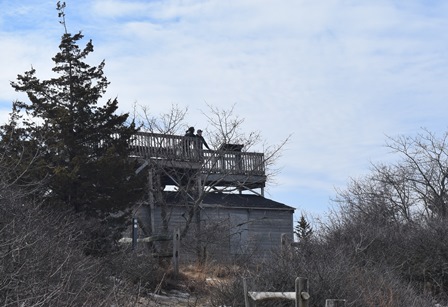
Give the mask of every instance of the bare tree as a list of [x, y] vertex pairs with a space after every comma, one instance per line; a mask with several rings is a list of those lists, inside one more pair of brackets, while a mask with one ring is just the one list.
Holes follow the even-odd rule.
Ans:
[[262, 141], [262, 137], [260, 131], [250, 131], [249, 133], [245, 133], [242, 129], [245, 119], [235, 114], [235, 104], [228, 109], [220, 109], [207, 103], [208, 108], [207, 112], [201, 112], [206, 117], [209, 124], [211, 125], [212, 129], [209, 134], [211, 138], [211, 142], [214, 146], [216, 148], [223, 144], [229, 144], [231, 143], [244, 145], [244, 149], [247, 151], [251, 150], [254, 146], [260, 144]]
[[438, 138], [434, 133], [424, 129], [416, 137], [408, 137], [402, 136], [395, 138], [389, 138], [387, 146], [395, 152], [401, 155], [404, 158], [396, 164], [396, 169], [403, 169], [403, 178], [410, 192], [412, 192], [413, 200], [420, 210], [423, 210], [427, 217], [432, 217], [447, 218], [448, 195], [447, 191], [448, 177], [448, 131]]
[[269, 144], [264, 140], [260, 131], [250, 131], [246, 133], [242, 129], [245, 119], [240, 117], [235, 110], [236, 104], [232, 105], [229, 109], [220, 109], [212, 105], [208, 104], [208, 112], [202, 112], [207, 119], [213, 130], [208, 131], [211, 138], [211, 142], [216, 149], [223, 144], [243, 144], [243, 151], [249, 152], [256, 148], [264, 153], [263, 163], [265, 168], [268, 182], [273, 182], [280, 169], [275, 166], [282, 153], [285, 146], [289, 141], [291, 137], [291, 134], [287, 136], [277, 144]]
[[141, 106], [134, 104], [134, 117], [136, 121], [138, 121], [143, 130], [148, 132], [172, 135], [180, 134], [181, 130], [185, 125], [185, 118], [188, 112], [188, 108], [181, 108], [176, 104], [172, 104], [170, 110], [166, 113], [162, 113], [157, 116], [151, 114], [150, 109], [146, 106]]
[[397, 223], [414, 221], [424, 218], [445, 218], [447, 214], [448, 197], [447, 193], [448, 173], [448, 154], [447, 141], [448, 133], [444, 133], [441, 138], [426, 130], [414, 137], [400, 136], [395, 138], [389, 137], [386, 146], [400, 156], [390, 165], [380, 164], [372, 165], [372, 172], [364, 178], [351, 180], [347, 189], [338, 191], [337, 202], [341, 203], [346, 210], [352, 214], [364, 215], [377, 220], [383, 218]]
[[[182, 224], [181, 236], [185, 238], [193, 226], [194, 238], [204, 238], [203, 230], [200, 219], [201, 204], [208, 193], [215, 192], [240, 192], [244, 190], [251, 190], [256, 193], [255, 188], [264, 189], [266, 179], [274, 173], [266, 174], [266, 166], [272, 166], [280, 154], [289, 137], [276, 146], [264, 146], [260, 131], [255, 131], [244, 133], [243, 127], [244, 120], [235, 113], [235, 105], [228, 110], [224, 110], [208, 105], [209, 112], [202, 112], [208, 121], [207, 138], [208, 142], [216, 150], [203, 150], [200, 138], [175, 135], [179, 133], [180, 127], [189, 127], [184, 123], [188, 109], [181, 109], [175, 104], [169, 112], [158, 117], [151, 116], [146, 108], [136, 113], [142, 123], [142, 130], [150, 132], [151, 144], [141, 144], [145, 151], [150, 146], [154, 152], [145, 157], [143, 162], [148, 165], [150, 174], [148, 191], [150, 203], [157, 203], [161, 210], [162, 232], [168, 232], [172, 207], [167, 205], [165, 185], [172, 185], [177, 196], [175, 202], [185, 205], [184, 220]], [[253, 149], [260, 145], [268, 153], [251, 153]], [[197, 246], [198, 254], [204, 248]], [[215, 225], [221, 229], [223, 225]]]
[[386, 146], [398, 156], [391, 165], [379, 164], [373, 165], [371, 173], [360, 179], [352, 179], [346, 189], [338, 191], [336, 201], [339, 205], [339, 210], [333, 216], [326, 239], [347, 247], [347, 254], [363, 263], [373, 263], [387, 267], [397, 272], [418, 289], [430, 289], [439, 295], [446, 296], [448, 286], [448, 276], [441, 267], [447, 260], [447, 248], [442, 233], [446, 232], [447, 202], [447, 186], [448, 168], [447, 133], [438, 136], [423, 128], [420, 133], [413, 137], [401, 136], [388, 139]]

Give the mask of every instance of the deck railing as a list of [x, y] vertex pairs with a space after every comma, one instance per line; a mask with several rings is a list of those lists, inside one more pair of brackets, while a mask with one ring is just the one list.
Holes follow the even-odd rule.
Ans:
[[255, 175], [265, 175], [265, 167], [264, 154], [260, 153], [233, 151], [215, 150], [203, 150], [199, 139], [195, 137], [190, 137], [162, 134], [139, 132], [132, 141], [130, 145], [133, 155], [146, 159], [169, 161], [180, 161], [184, 162], [201, 163], [201, 167], [204, 172], [215, 173]]

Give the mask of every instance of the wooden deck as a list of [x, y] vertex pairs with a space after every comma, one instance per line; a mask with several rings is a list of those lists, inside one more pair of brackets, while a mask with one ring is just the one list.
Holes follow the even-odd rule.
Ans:
[[235, 181], [247, 183], [249, 186], [255, 184], [263, 186], [266, 180], [264, 154], [260, 153], [236, 151], [216, 150], [203, 150], [199, 140], [194, 137], [188, 137], [172, 135], [139, 132], [130, 145], [133, 156], [142, 159], [147, 160], [158, 165], [166, 168], [189, 169], [196, 169], [204, 176], [205, 180], [215, 181], [219, 180], [228, 185]]

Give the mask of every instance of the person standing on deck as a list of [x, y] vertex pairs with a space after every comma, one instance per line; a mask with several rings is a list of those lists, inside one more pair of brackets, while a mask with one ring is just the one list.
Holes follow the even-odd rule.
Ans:
[[195, 129], [194, 127], [190, 127], [186, 132], [185, 136], [188, 137], [195, 137], [194, 131], [195, 133]]
[[193, 138], [197, 138], [196, 137], [195, 133], [194, 135], [195, 129], [194, 127], [190, 127], [186, 132], [184, 136], [183, 142], [182, 147], [183, 145], [183, 150], [184, 158], [189, 159], [190, 159], [192, 154], [191, 151], [191, 143], [195, 141]]
[[199, 160], [203, 162], [204, 158], [203, 147], [204, 145], [209, 151], [210, 149], [210, 148], [202, 135], [202, 130], [198, 129], [197, 132], [197, 134], [195, 135], [197, 139], [195, 143], [197, 153]]
[[209, 151], [210, 149], [210, 148], [202, 135], [202, 130], [198, 129], [200, 130], [197, 130], [197, 132], [196, 136], [199, 140], [201, 148], [202, 146], [202, 145], [206, 147]]

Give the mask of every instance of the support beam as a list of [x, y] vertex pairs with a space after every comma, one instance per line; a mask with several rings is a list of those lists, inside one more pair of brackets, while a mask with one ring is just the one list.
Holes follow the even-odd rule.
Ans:
[[174, 230], [173, 237], [173, 264], [174, 274], [176, 278], [178, 277], [179, 273], [179, 258], [180, 238], [180, 230], [181, 229], [177, 228]]
[[151, 227], [151, 235], [155, 235], [155, 204], [154, 191], [153, 176], [153, 172], [151, 168], [148, 173], [148, 193], [150, 209]]

